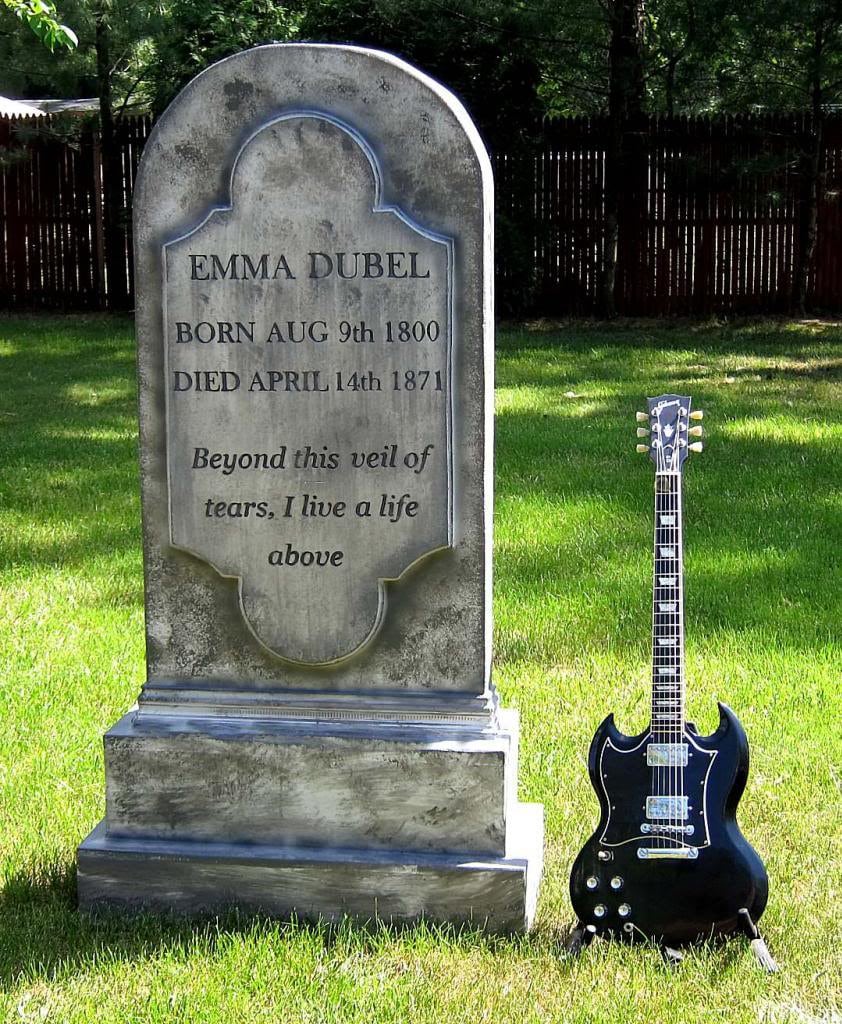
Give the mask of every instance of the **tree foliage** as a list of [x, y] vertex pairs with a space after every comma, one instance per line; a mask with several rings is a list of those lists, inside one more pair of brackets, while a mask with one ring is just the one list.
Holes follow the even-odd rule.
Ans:
[[78, 42], [78, 38], [72, 29], [58, 21], [56, 6], [49, 0], [3, 0], [3, 5], [14, 13], [20, 20], [26, 24], [40, 41], [52, 53], [59, 47], [64, 47], [71, 50], [75, 48]]
[[109, 83], [117, 109], [140, 98], [140, 90], [156, 40], [164, 31], [168, 23], [163, 0], [135, 0], [130, 4], [119, 3], [114, 0], [62, 0], [62, 15], [73, 25], [78, 36], [78, 47], [50, 54], [31, 34], [0, 35], [0, 93], [28, 98], [57, 97], [69, 98], [98, 96], [98, 47], [97, 32], [107, 31], [110, 51], [108, 69]]
[[[114, 57], [111, 75], [116, 103], [141, 96], [159, 112], [186, 81], [214, 61], [246, 47], [272, 40], [306, 39], [369, 45], [399, 53], [446, 83], [462, 97], [489, 138], [502, 139], [522, 131], [540, 115], [606, 114], [611, 106], [612, 83], [646, 112], [688, 114], [746, 111], [757, 108], [810, 109], [818, 92], [824, 105], [842, 100], [842, 48], [839, 0], [781, 0], [773, 5], [754, 0], [736, 6], [727, 0], [491, 0], [193, 0], [138, 0], [128, 5], [109, 0], [64, 0], [61, 13], [79, 36], [78, 50], [45, 56], [19, 34], [0, 35], [0, 91], [23, 95], [89, 93], [96, 88], [95, 26], [107, 21]], [[69, 47], [51, 0], [1, 0], [53, 48]], [[634, 38], [617, 26], [628, 14], [634, 23]], [[624, 33], [632, 64], [615, 49]]]

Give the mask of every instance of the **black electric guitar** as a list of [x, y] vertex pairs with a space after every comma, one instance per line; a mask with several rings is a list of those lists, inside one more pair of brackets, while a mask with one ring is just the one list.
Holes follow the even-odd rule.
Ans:
[[682, 527], [682, 473], [689, 451], [701, 451], [701, 427], [690, 422], [702, 418], [702, 412], [691, 412], [690, 397], [667, 395], [648, 400], [649, 414], [638, 413], [638, 436], [649, 436], [649, 443], [637, 446], [655, 462], [653, 634], [651, 726], [632, 738], [618, 731], [610, 714], [597, 729], [589, 753], [589, 774], [601, 806], [600, 824], [575, 861], [570, 881], [571, 901], [579, 918], [578, 935], [586, 941], [595, 934], [631, 941], [653, 940], [671, 946], [735, 932], [747, 934], [764, 968], [776, 969], [754, 925], [766, 906], [768, 883], [763, 863], [737, 827], [735, 812], [747, 780], [749, 759], [746, 735], [732, 709], [719, 703], [720, 725], [712, 736], [702, 737], [685, 717]]

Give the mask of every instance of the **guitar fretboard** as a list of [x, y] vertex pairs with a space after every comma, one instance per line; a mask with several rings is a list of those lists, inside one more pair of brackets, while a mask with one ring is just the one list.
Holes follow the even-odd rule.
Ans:
[[679, 742], [684, 726], [684, 656], [681, 473], [666, 472], [656, 474], [655, 491], [654, 569], [653, 605], [652, 708], [651, 720], [653, 739], [662, 742]]

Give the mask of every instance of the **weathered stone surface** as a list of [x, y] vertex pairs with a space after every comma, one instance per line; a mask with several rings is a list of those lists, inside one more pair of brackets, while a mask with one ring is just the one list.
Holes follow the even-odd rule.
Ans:
[[[210, 689], [232, 683], [258, 697], [267, 688], [352, 691], [366, 695], [392, 691], [487, 694], [490, 662], [490, 568], [493, 312], [491, 307], [492, 197], [489, 160], [465, 111], [441, 86], [389, 55], [323, 44], [258, 47], [217, 64], [188, 85], [157, 124], [144, 152], [135, 192], [136, 285], [149, 682], [140, 707], [163, 687]], [[175, 392], [174, 372], [217, 372], [199, 382], [222, 388], [224, 370], [251, 382], [254, 375], [309, 369], [335, 384], [335, 372], [371, 371], [385, 390], [362, 395], [355, 411], [351, 393], [227, 392]], [[388, 253], [415, 253], [415, 278], [338, 278], [310, 279], [310, 252], [377, 252], [388, 274]], [[273, 453], [285, 444], [291, 461], [298, 450], [341, 457], [340, 468], [265, 470], [191, 469], [197, 448], [219, 453]], [[346, 511], [343, 520], [283, 519], [288, 494], [300, 513], [304, 493], [351, 506], [371, 495], [374, 523]], [[341, 567], [270, 566], [267, 557], [290, 543], [294, 550], [346, 551]], [[398, 460], [433, 445], [421, 474], [407, 467], [351, 469], [352, 452], [386, 453]], [[324, 321], [331, 335], [325, 342], [267, 342], [272, 324]], [[439, 324], [437, 341], [386, 342], [387, 324]], [[420, 502], [415, 516], [392, 523], [378, 514], [383, 494]], [[394, 379], [414, 369], [432, 374], [424, 393], [388, 390]], [[255, 342], [219, 343], [219, 324], [255, 324]], [[216, 517], [215, 508], [266, 501], [265, 518]], [[338, 341], [341, 322], [372, 331], [373, 342]], [[273, 276], [282, 255], [296, 279], [262, 277], [260, 258]], [[249, 256], [257, 278], [242, 258], [235, 261], [238, 280], [221, 276], [233, 255]], [[410, 256], [393, 273], [413, 272]], [[308, 666], [331, 661], [330, 671]]]
[[244, 721], [189, 722], [126, 716], [105, 735], [107, 792], [106, 824], [110, 835], [299, 846], [337, 847], [504, 856], [509, 815], [516, 811], [517, 715], [502, 711], [500, 731], [371, 726], [323, 725]]
[[498, 932], [521, 931], [533, 922], [542, 865], [543, 808], [534, 804], [520, 804], [511, 829], [512, 838], [505, 858], [467, 858], [459, 855], [425, 854], [402, 855], [383, 851], [327, 850], [234, 844], [125, 839], [107, 836], [101, 824], [80, 847], [78, 872], [81, 909], [86, 910], [104, 906], [127, 909], [167, 910], [185, 914], [216, 913], [235, 907], [284, 917], [294, 912], [299, 918], [337, 920], [346, 914], [363, 920], [410, 921], [421, 919], [471, 925]]
[[394, 580], [425, 555], [449, 545], [451, 518], [450, 451], [451, 241], [415, 226], [397, 207], [382, 205], [382, 170], [373, 151], [353, 127], [324, 114], [287, 112], [255, 131], [236, 156], [230, 186], [230, 208], [214, 208], [194, 231], [165, 245], [165, 332], [168, 463], [172, 544], [201, 557], [224, 576], [237, 579], [245, 623], [271, 652], [299, 662], [326, 663], [346, 659], [377, 633], [386, 611], [386, 580]]

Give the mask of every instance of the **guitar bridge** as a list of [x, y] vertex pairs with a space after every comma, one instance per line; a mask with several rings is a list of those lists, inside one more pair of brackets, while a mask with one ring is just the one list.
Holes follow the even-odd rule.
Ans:
[[697, 848], [693, 847], [674, 847], [654, 848], [638, 847], [636, 856], [640, 859], [682, 859], [693, 860], [698, 858], [699, 852]]
[[682, 825], [660, 824], [643, 823], [640, 827], [641, 832], [645, 834], [663, 834], [674, 833], [688, 835], [693, 835], [696, 828], [692, 825]]

